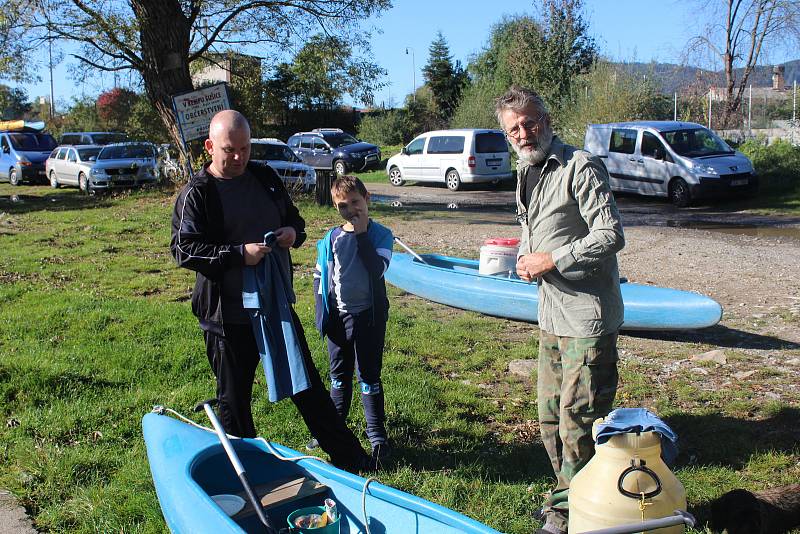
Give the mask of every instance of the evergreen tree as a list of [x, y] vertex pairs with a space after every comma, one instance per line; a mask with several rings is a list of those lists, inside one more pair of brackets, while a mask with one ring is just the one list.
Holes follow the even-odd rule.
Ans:
[[446, 40], [440, 30], [429, 48], [430, 57], [427, 64], [423, 69], [424, 78], [433, 95], [436, 116], [443, 124], [447, 123], [457, 107], [464, 87], [467, 80], [466, 74], [459, 61], [453, 62]]

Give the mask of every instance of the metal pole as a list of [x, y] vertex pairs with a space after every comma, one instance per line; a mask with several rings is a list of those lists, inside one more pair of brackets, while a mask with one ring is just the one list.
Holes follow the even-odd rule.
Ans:
[[750, 84], [749, 87], [748, 111], [748, 130], [752, 129], [751, 121], [752, 115], [752, 84]]
[[677, 91], [675, 91], [674, 94], [674, 107], [673, 120], [676, 121], [677, 121]]
[[416, 101], [416, 92], [415, 69], [415, 62], [414, 49], [411, 47], [406, 47], [405, 51], [407, 56], [409, 53], [409, 49], [411, 52], [410, 54], [412, 58], [412, 76], [413, 90], [412, 96], [414, 104]]
[[50, 82], [50, 95], [49, 116], [51, 120], [55, 114], [54, 97], [54, 89], [53, 72], [52, 49], [52, 39], [48, 31], [49, 64]]
[[708, 111], [708, 129], [711, 129], [712, 119], [711, 120], [712, 106], [712, 91], [710, 88], [709, 92]]
[[795, 123], [797, 119], [796, 120], [796, 115], [797, 93], [797, 80], [794, 80], [793, 85], [793, 104], [792, 119], [793, 123]]

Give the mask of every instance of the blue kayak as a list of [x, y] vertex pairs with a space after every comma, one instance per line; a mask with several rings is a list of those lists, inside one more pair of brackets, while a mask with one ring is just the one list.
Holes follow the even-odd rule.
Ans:
[[[536, 283], [528, 283], [515, 277], [479, 274], [479, 261], [439, 255], [421, 255], [427, 265], [405, 253], [394, 253], [385, 277], [391, 284], [408, 292], [429, 300], [450, 306], [493, 316], [529, 322], [537, 322], [538, 306], [538, 289]], [[692, 292], [626, 282], [622, 280], [621, 289], [624, 305], [624, 322], [621, 329], [630, 330], [676, 330], [705, 328], [718, 324], [722, 315], [722, 307], [714, 299]]]
[[[264, 531], [215, 433], [198, 428], [165, 415], [150, 413], [143, 417], [143, 430], [151, 472], [163, 515], [170, 530], [174, 533], [196, 534], [258, 532]], [[362, 507], [365, 479], [314, 459], [290, 461], [281, 460], [271, 453], [266, 442], [254, 439], [232, 439], [232, 443], [272, 524], [279, 529], [288, 527], [287, 516], [302, 508], [322, 505], [325, 498], [331, 498], [336, 502], [340, 517], [338, 534], [365, 533]], [[366, 489], [366, 511], [371, 532], [377, 534], [468, 533], [497, 533], [499, 532], [454, 511], [374, 481]], [[285, 457], [302, 456], [296, 451], [275, 443], [269, 443], [275, 451]]]

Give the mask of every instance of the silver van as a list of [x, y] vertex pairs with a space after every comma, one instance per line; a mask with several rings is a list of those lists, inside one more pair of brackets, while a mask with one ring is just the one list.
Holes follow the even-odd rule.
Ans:
[[407, 180], [422, 182], [444, 182], [449, 190], [458, 191], [464, 183], [473, 183], [486, 182], [496, 183], [513, 177], [510, 165], [509, 148], [505, 136], [501, 130], [485, 129], [455, 129], [425, 132], [401, 149], [401, 153], [389, 158], [386, 169], [391, 185], [402, 186]]
[[602, 158], [608, 169], [612, 191], [667, 197], [677, 207], [686, 207], [698, 198], [713, 198], [731, 194], [753, 196], [758, 192], [758, 180], [750, 160], [742, 153], [734, 150], [712, 131], [696, 123], [673, 121], [637, 121], [631, 122], [589, 125], [586, 130], [584, 149]]

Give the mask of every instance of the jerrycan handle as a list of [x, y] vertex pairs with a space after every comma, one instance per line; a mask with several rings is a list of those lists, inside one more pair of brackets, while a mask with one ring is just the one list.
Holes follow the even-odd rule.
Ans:
[[621, 474], [618, 480], [618, 489], [620, 493], [630, 498], [636, 499], [638, 500], [642, 498], [641, 494], [634, 493], [627, 490], [623, 487], [624, 479], [630, 474], [637, 471], [645, 473], [651, 477], [656, 482], [656, 487], [653, 491], [645, 493], [643, 497], [646, 499], [654, 497], [662, 492], [662, 485], [657, 473], [647, 467], [645, 460], [640, 460], [640, 466], [635, 466], [635, 460], [631, 459], [631, 466], [625, 469]]

